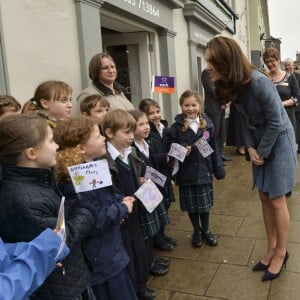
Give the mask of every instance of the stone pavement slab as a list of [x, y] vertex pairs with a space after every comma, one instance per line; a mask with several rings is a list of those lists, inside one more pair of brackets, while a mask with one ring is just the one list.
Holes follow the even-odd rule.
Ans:
[[186, 212], [182, 212], [179, 207], [178, 188], [174, 186], [177, 201], [171, 204], [170, 213], [171, 224], [167, 226], [167, 233], [179, 240], [179, 245], [175, 246], [172, 251], [161, 251], [155, 250], [155, 255], [169, 257], [171, 262], [169, 273], [162, 277], [150, 277], [149, 286], [155, 289], [157, 294], [156, 300], [279, 300], [300, 300], [300, 288], [300, 174], [297, 175], [297, 186], [287, 201], [291, 219], [287, 247], [290, 255], [287, 265], [279, 278], [271, 282], [261, 282], [262, 272], [253, 272], [252, 267], [264, 254], [267, 246], [267, 242], [261, 210], [260, 202], [257, 191], [252, 189], [252, 181], [251, 164], [245, 160], [243, 156], [236, 155], [233, 147], [225, 147], [225, 156], [230, 156], [234, 159], [226, 163], [226, 179], [214, 182], [214, 206], [210, 215], [210, 228], [219, 240], [218, 247], [210, 247], [205, 244], [200, 248], [194, 249], [191, 245], [192, 227]]

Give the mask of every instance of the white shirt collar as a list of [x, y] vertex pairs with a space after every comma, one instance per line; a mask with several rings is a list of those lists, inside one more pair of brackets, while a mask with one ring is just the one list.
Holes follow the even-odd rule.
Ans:
[[200, 120], [199, 122], [199, 117], [198, 117], [194, 119], [187, 118], [189, 126], [194, 132], [196, 134], [198, 132], [199, 124]]
[[195, 123], [199, 124], [200, 120], [199, 119], [199, 115], [198, 117], [194, 119], [188, 118], [187, 119], [189, 124], [194, 123]]
[[128, 157], [129, 155], [132, 151], [132, 147], [128, 147], [124, 149], [124, 154], [122, 154], [109, 142], [107, 142], [107, 149], [111, 156], [113, 160], [117, 160], [115, 159], [120, 158], [123, 162], [128, 163]]
[[149, 158], [149, 147], [148, 143], [144, 140], [143, 142], [143, 146], [142, 146], [139, 144], [135, 142], [134, 143], [135, 145], [139, 150], [141, 152], [148, 158]]
[[156, 127], [161, 137], [163, 136], [163, 131], [165, 127], [161, 122], [160, 122], [158, 126]]

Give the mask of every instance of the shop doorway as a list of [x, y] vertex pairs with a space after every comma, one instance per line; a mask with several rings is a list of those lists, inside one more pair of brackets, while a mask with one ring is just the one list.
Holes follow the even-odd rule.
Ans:
[[149, 44], [147, 32], [138, 32], [136, 33], [117, 33], [109, 34], [103, 33], [102, 38], [103, 50], [111, 55], [114, 59], [116, 63], [118, 71], [118, 76], [117, 80], [125, 89], [126, 97], [137, 107], [142, 98], [150, 97], [151, 89], [151, 68], [150, 57], [148, 47]]

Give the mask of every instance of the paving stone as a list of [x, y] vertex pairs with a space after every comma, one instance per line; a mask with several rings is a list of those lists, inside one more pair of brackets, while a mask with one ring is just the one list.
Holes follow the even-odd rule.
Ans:
[[218, 267], [218, 264], [199, 261], [187, 260], [174, 260], [170, 266], [170, 272], [162, 278], [158, 277], [154, 278], [151, 282], [151, 287], [156, 288], [169, 290], [184, 293], [188, 291], [188, 294], [197, 295], [204, 295]]
[[157, 291], [156, 300], [273, 300], [300, 300], [300, 295], [300, 171], [297, 175], [297, 185], [287, 201], [291, 219], [287, 246], [290, 256], [287, 264], [287, 268], [282, 271], [280, 278], [269, 282], [260, 282], [264, 272], [253, 272], [252, 268], [265, 254], [267, 247], [266, 236], [259, 197], [256, 189], [252, 189], [251, 163], [245, 161], [244, 157], [235, 155], [234, 148], [225, 147], [225, 155], [233, 157], [233, 161], [227, 162], [225, 167], [227, 174], [225, 180], [214, 180], [215, 204], [210, 215], [210, 228], [219, 240], [218, 247], [210, 247], [205, 244], [200, 248], [194, 249], [191, 245], [191, 235], [193, 230], [186, 212], [182, 212], [179, 206], [178, 187], [174, 185], [174, 189], [177, 201], [172, 203], [169, 211], [171, 222], [166, 228], [166, 233], [179, 241], [179, 245], [171, 251], [163, 251], [153, 250], [156, 256], [170, 257], [170, 270], [167, 275], [160, 277], [150, 277], [149, 286]]
[[260, 280], [263, 273], [258, 272], [254, 272], [248, 267], [224, 264], [220, 265], [214, 278], [206, 294], [208, 296], [225, 299], [238, 300], [243, 300], [245, 299], [250, 300], [267, 299], [268, 293], [269, 288], [268, 283], [263, 284]]

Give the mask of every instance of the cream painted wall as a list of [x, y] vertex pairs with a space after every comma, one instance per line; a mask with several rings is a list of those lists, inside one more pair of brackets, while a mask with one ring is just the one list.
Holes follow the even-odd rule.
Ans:
[[237, 21], [236, 26], [236, 35], [235, 35], [242, 49], [248, 58], [250, 58], [250, 50], [251, 52], [249, 40], [250, 40], [250, 33], [249, 26], [248, 13], [247, 0], [239, 0], [241, 1], [236, 1], [236, 13], [238, 14], [239, 18]]
[[236, 22], [236, 34], [233, 35], [229, 32], [225, 30], [222, 33], [222, 35], [233, 38], [234, 39], [238, 42], [243, 51], [248, 58], [250, 58], [250, 51], [249, 34], [248, 15], [247, 0], [238, 0], [240, 1], [236, 1], [235, 10], [236, 13], [239, 17]]
[[[175, 37], [175, 50], [176, 72], [176, 76], [177, 92], [178, 98], [186, 90], [190, 88], [190, 84], [191, 80], [190, 81], [189, 64], [190, 66], [189, 57], [188, 46], [187, 42], [188, 38], [188, 31], [186, 21], [186, 19], [184, 18], [182, 9], [175, 9], [173, 14], [174, 26], [174, 31], [177, 33]], [[180, 108], [178, 103], [178, 111], [181, 112]]]
[[36, 86], [41, 82], [47, 80], [59, 80], [64, 81], [71, 85], [74, 89], [73, 98], [75, 99], [81, 88], [79, 54], [77, 34], [75, 4], [73, 0], [0, 0], [4, 38], [5, 49], [11, 94], [23, 103], [33, 96]]

